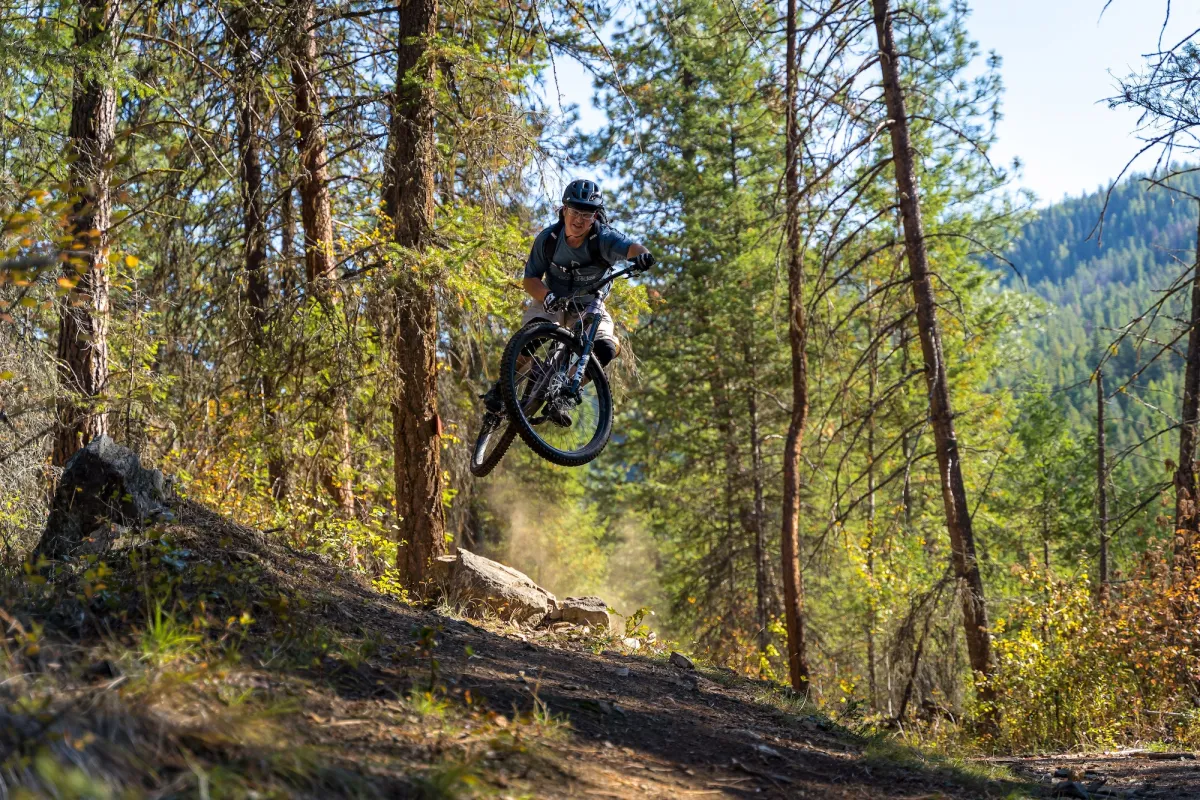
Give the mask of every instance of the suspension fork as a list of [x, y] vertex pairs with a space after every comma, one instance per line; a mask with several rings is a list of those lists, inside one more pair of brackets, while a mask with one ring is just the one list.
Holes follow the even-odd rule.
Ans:
[[577, 397], [583, 378], [593, 350], [595, 338], [602, 320], [602, 314], [594, 313], [592, 317], [588, 333], [583, 339], [584, 347], [575, 372], [567, 389], [569, 396]]

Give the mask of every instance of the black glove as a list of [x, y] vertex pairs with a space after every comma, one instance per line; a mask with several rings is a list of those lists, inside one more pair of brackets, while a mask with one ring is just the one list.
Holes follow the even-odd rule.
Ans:
[[652, 253], [648, 252], [644, 252], [639, 254], [632, 259], [635, 272], [644, 272], [650, 269], [655, 263], [655, 259]]
[[548, 292], [544, 297], [542, 302], [544, 312], [553, 314], [561, 312], [567, 306], [567, 298], [557, 296], [552, 292]]

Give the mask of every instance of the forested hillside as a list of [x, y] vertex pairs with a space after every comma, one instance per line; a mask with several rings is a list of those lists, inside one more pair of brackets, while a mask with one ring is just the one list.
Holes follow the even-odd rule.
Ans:
[[[1025, 225], [1006, 253], [1020, 279], [1058, 304], [1077, 302], [1082, 293], [1073, 288], [1075, 278], [1094, 288], [1116, 284], [1133, 285], [1167, 264], [1186, 265], [1195, 246], [1196, 225], [1193, 201], [1173, 188], [1194, 194], [1200, 187], [1200, 175], [1186, 171], [1162, 186], [1141, 175], [1129, 176], [1109, 190], [1105, 186], [1085, 196], [1063, 200], [1039, 210], [1035, 219]], [[1055, 286], [1073, 286], [1057, 294], [1050, 288]]]
[[[1046, 302], [1031, 314], [1023, 333], [1028, 360], [1006, 374], [1012, 385], [1050, 391], [1079, 439], [1094, 438], [1097, 413], [1093, 374], [1103, 359], [1108, 392], [1115, 392], [1109, 412], [1109, 446], [1119, 458], [1113, 490], [1118, 493], [1114, 514], [1140, 549], [1158, 514], [1157, 504], [1126, 522], [1125, 516], [1170, 483], [1176, 444], [1169, 431], [1178, 417], [1183, 384], [1185, 351], [1177, 345], [1158, 355], [1161, 343], [1169, 343], [1179, 332], [1177, 321], [1189, 314], [1187, 293], [1178, 291], [1190, 273], [1196, 246], [1197, 202], [1189, 197], [1200, 191], [1200, 177], [1185, 170], [1165, 186], [1135, 175], [1112, 188], [1049, 206], [1025, 226], [1005, 256], [1008, 288], [1027, 288]], [[1156, 315], [1148, 313], [1165, 298]]]
[[[406, 719], [404, 754], [376, 786], [428, 787], [482, 770], [497, 791], [513, 777], [496, 752], [530, 774], [520, 736], [585, 744], [586, 713], [607, 716], [594, 735], [638, 727], [647, 693], [608, 681], [643, 668], [663, 685], [701, 692], [659, 662], [755, 684], [754, 720], [783, 703], [786, 747], [807, 726], [972, 754], [1200, 743], [1197, 435], [1200, 427], [1200, 288], [1194, 252], [1199, 181], [1185, 172], [1115, 187], [1101, 237], [1088, 238], [1104, 202], [1099, 194], [1036, 211], [989, 156], [1004, 103], [998, 62], [978, 52], [965, 2], [872, 0], [826, 3], [678, 0], [544, 5], [519, 0], [157, 1], [0, 2], [0, 618], [6, 621], [6, 714], [26, 726], [99, 674], [144, 690], [192, 682], [203, 701], [235, 708], [264, 682], [305, 680], [335, 708], [341, 695]], [[498, 733], [495, 703], [471, 694], [473, 668], [486, 635], [443, 636], [457, 617], [479, 618], [509, 655], [538, 640], [594, 659], [544, 658], [513, 676], [531, 733]], [[172, 779], [137, 771], [148, 790], [201, 789], [225, 758], [249, 788], [285, 778], [254, 773], [251, 737], [186, 772], [200, 746], [174, 726]], [[67, 765], [85, 737], [0, 753], [0, 781], [38, 786], [31, 763]], [[1194, 104], [1148, 72], [1121, 97], [1178, 126]], [[762, 742], [724, 767], [779, 792], [799, 774], [771, 762], [786, 755]], [[621, 740], [661, 754], [687, 775], [686, 745], [668, 735]], [[622, 270], [602, 304], [579, 291], [581, 270]], [[585, 135], [573, 123], [587, 92], [606, 121]], [[540, 669], [569, 669], [553, 702], [546, 705]], [[1196, 51], [1183, 49], [1168, 74], [1200, 75]], [[585, 66], [591, 86], [563, 82], [565, 58]], [[673, 702], [691, 725], [705, 704]], [[24, 675], [33, 676], [43, 706], [27, 703]], [[480, 745], [465, 728], [481, 724], [494, 744]]]

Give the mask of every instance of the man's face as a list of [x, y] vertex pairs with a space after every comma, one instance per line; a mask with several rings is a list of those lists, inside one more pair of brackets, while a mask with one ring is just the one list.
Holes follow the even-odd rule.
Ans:
[[595, 216], [595, 212], [584, 212], [573, 208], [567, 207], [565, 210], [565, 218], [567, 233], [574, 238], [584, 235], [590, 228]]

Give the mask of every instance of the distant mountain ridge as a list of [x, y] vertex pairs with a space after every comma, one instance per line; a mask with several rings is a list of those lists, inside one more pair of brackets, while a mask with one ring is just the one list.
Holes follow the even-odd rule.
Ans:
[[[1091, 286], [1115, 283], [1133, 284], [1161, 268], [1178, 266], [1180, 259], [1190, 260], [1196, 244], [1197, 205], [1194, 200], [1143, 180], [1137, 174], [1121, 182], [1112, 191], [1100, 238], [1094, 232], [1104, 205], [1105, 192], [1099, 191], [1077, 198], [1071, 198], [1047, 207], [1025, 227], [1006, 255], [1032, 288], [1052, 299], [1059, 294], [1043, 284], [1064, 286], [1072, 278], [1086, 276]], [[1189, 173], [1172, 180], [1172, 186], [1200, 196], [1200, 173]]]

